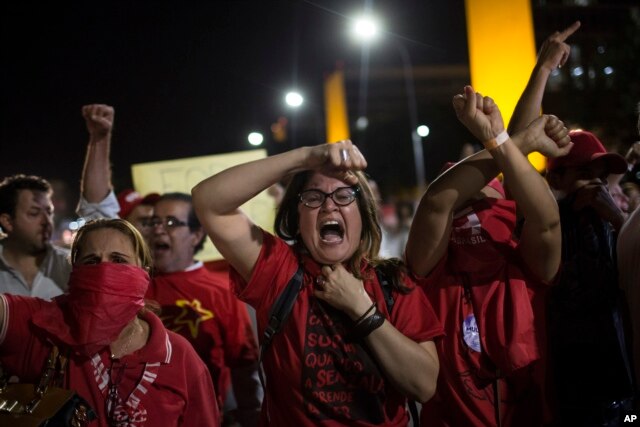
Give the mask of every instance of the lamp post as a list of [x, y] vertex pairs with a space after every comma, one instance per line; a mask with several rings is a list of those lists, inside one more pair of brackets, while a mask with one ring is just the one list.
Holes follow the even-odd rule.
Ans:
[[413, 76], [413, 69], [410, 57], [405, 45], [399, 42], [394, 43], [400, 52], [403, 64], [403, 68], [410, 120], [412, 144], [414, 158], [416, 177], [416, 181], [419, 195], [421, 194], [425, 183], [425, 173], [422, 141], [418, 131], [418, 123], [417, 106], [414, 81]]
[[291, 140], [293, 148], [297, 148], [297, 113], [299, 109], [302, 105], [304, 101], [304, 97], [300, 93], [296, 91], [289, 91], [285, 96], [285, 103], [292, 109], [291, 124]]
[[[402, 62], [404, 79], [408, 105], [409, 116], [411, 131], [411, 137], [417, 188], [419, 193], [422, 193], [425, 183], [425, 172], [422, 142], [421, 138], [417, 131], [418, 125], [418, 120], [416, 96], [413, 75], [413, 67], [409, 53], [405, 45], [394, 39], [392, 43], [399, 52]], [[374, 40], [378, 33], [378, 26], [375, 20], [369, 17], [363, 17], [354, 21], [353, 33], [364, 42], [368, 42]], [[366, 49], [365, 45], [362, 49]]]

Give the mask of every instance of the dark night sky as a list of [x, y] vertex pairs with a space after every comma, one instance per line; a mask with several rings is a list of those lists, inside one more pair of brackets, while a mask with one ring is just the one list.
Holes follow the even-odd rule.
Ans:
[[[322, 77], [340, 60], [352, 68], [359, 67], [359, 47], [347, 38], [348, 19], [362, 9], [364, 1], [338, 0], [318, 0], [313, 2], [269, 1], [153, 2], [4, 2], [2, 9], [2, 111], [0, 143], [0, 177], [21, 172], [66, 180], [75, 192], [78, 183], [87, 136], [80, 110], [86, 103], [107, 103], [117, 108], [112, 155], [115, 189], [130, 186], [130, 165], [134, 163], [220, 153], [248, 149], [246, 134], [258, 128], [268, 135], [269, 125], [286, 112], [282, 102], [283, 93], [296, 82], [305, 93], [308, 105], [322, 107]], [[463, 1], [387, 0], [372, 3], [388, 31], [407, 42], [414, 64], [467, 62]], [[371, 66], [390, 64], [399, 60], [378, 55]], [[385, 163], [373, 160], [379, 169]]]

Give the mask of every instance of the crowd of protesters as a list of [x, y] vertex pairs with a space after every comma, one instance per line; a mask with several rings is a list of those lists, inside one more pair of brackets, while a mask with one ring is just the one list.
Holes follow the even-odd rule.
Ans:
[[[116, 111], [110, 106], [95, 103], [81, 108], [89, 136], [77, 212], [87, 222], [76, 235], [70, 250], [51, 244], [53, 213], [51, 185], [42, 177], [14, 174], [0, 183], [0, 367], [16, 381], [38, 384], [48, 359], [62, 354], [69, 362], [57, 379], [62, 387], [74, 389], [86, 402], [85, 425], [116, 426], [407, 426], [617, 426], [638, 407], [637, 393], [640, 365], [640, 142], [633, 145], [625, 156], [607, 151], [596, 134], [583, 130], [568, 131], [560, 117], [540, 114], [545, 87], [552, 72], [566, 62], [570, 49], [567, 39], [581, 27], [579, 21], [546, 39], [507, 130], [498, 104], [467, 86], [452, 98], [455, 114], [484, 149], [446, 165], [415, 205], [399, 201], [393, 229], [384, 224], [376, 182], [365, 175], [367, 160], [351, 140], [304, 147], [229, 168], [204, 180], [189, 193], [141, 194], [127, 188], [116, 195], [111, 182], [110, 150]], [[286, 181], [286, 189], [279, 195], [273, 234], [257, 225], [241, 208], [244, 203]], [[208, 235], [225, 260], [210, 264], [195, 260]], [[525, 157], [535, 151], [547, 157], [546, 174], [538, 173]]]

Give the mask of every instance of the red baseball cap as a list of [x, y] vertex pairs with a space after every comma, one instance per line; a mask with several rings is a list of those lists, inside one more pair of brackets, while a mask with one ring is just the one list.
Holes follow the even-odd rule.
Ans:
[[156, 201], [160, 198], [160, 194], [156, 193], [150, 193], [143, 197], [139, 193], [132, 189], [125, 189], [118, 194], [117, 199], [120, 206], [120, 210], [119, 214], [120, 218], [127, 218], [129, 215], [137, 206], [142, 204], [147, 205], [154, 205]]
[[605, 163], [609, 173], [621, 174], [627, 172], [627, 164], [625, 159], [620, 155], [616, 153], [608, 152], [599, 139], [593, 133], [586, 131], [579, 130], [568, 133], [574, 145], [568, 154], [564, 156], [555, 158], [548, 158], [547, 163], [547, 171], [553, 171], [561, 168], [582, 166], [601, 158]]

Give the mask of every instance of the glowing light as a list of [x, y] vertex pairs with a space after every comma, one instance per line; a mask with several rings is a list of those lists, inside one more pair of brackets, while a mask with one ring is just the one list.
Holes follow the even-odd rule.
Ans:
[[614, 70], [612, 67], [608, 66], [604, 68], [603, 71], [605, 75], [609, 75], [613, 74]]
[[369, 122], [367, 117], [363, 116], [362, 116], [358, 118], [356, 122], [356, 128], [359, 130], [365, 130], [368, 126]]
[[251, 145], [256, 146], [258, 146], [262, 144], [264, 140], [264, 138], [262, 134], [258, 132], [253, 132], [248, 135], [248, 141]]
[[419, 125], [416, 131], [418, 135], [422, 137], [426, 137], [428, 136], [430, 132], [430, 128], [428, 126], [424, 125]]
[[374, 40], [378, 36], [379, 32], [379, 26], [376, 20], [371, 17], [360, 17], [354, 21], [353, 32], [355, 36], [361, 40], [366, 41]]
[[293, 92], [291, 92], [287, 93], [285, 97], [285, 102], [290, 106], [296, 108], [302, 105], [304, 101], [304, 99], [300, 93], [291, 91]]
[[582, 75], [584, 72], [583, 68], [580, 66], [579, 66], [572, 69], [571, 73], [574, 77], [578, 77]]

